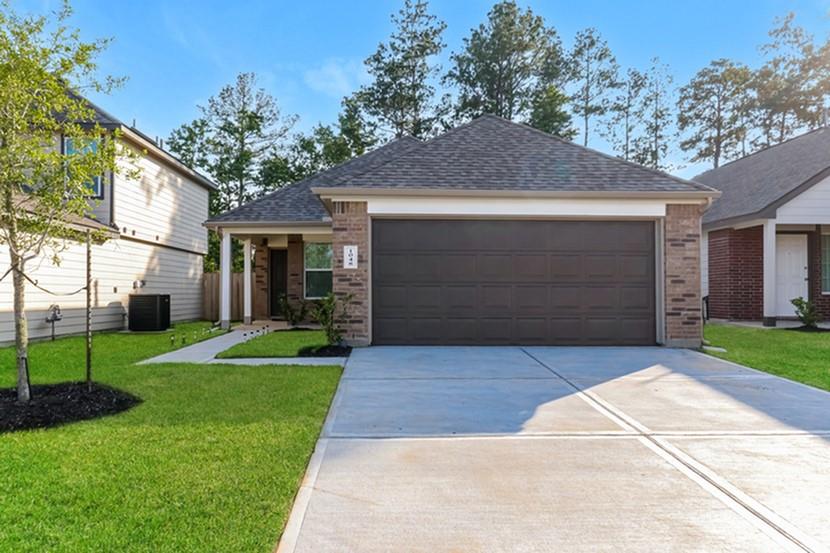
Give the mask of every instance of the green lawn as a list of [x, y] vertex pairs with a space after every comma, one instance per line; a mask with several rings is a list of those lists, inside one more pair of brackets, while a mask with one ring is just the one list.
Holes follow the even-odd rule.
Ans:
[[216, 356], [220, 358], [251, 358], [274, 357], [297, 357], [301, 350], [307, 348], [316, 348], [328, 345], [324, 332], [320, 330], [287, 330], [273, 332], [259, 336], [242, 343], [233, 346]]
[[707, 324], [705, 328], [705, 336], [711, 345], [725, 348], [727, 352], [706, 352], [714, 355], [750, 367], [826, 390], [830, 390], [830, 333], [806, 333], [783, 329], [763, 329], [738, 327], [729, 325]]
[[[135, 361], [171, 350], [170, 334], [135, 335], [112, 333], [95, 335], [95, 379], [142, 397], [140, 406], [119, 415], [55, 428], [0, 435], [0, 551], [223, 551], [271, 551], [277, 541], [321, 427], [340, 374], [340, 367], [297, 367], [166, 364], [162, 365], [131, 365]], [[33, 384], [83, 379], [83, 340], [75, 337], [32, 345], [31, 368]], [[13, 351], [0, 348], [0, 387], [14, 385]], [[176, 334], [200, 332], [206, 323], [177, 325]]]

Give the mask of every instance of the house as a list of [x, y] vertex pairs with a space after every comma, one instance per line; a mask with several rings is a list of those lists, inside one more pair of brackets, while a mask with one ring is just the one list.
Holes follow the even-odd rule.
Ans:
[[720, 319], [762, 321], [768, 326], [775, 326], [777, 319], [793, 318], [796, 314], [791, 300], [798, 297], [812, 300], [824, 318], [830, 317], [830, 128], [820, 128], [699, 175], [695, 180], [721, 191], [722, 195], [704, 215], [704, 266], [703, 293], [708, 296], [709, 316]]
[[701, 215], [717, 192], [703, 185], [629, 163], [494, 116], [484, 116], [425, 142], [401, 137], [372, 152], [208, 220], [205, 225], [221, 233], [222, 324], [229, 324], [231, 237], [244, 241], [246, 274], [252, 271], [250, 253], [255, 250], [255, 281], [244, 289], [245, 320], [279, 317], [277, 298], [285, 294], [290, 301], [319, 298], [331, 292], [350, 299], [344, 323], [345, 337], [351, 344], [661, 344], [692, 347], [701, 343], [700, 249]]
[[[142, 133], [96, 107], [96, 123], [109, 131], [120, 130], [122, 144], [137, 154], [135, 163], [141, 170], [140, 180], [116, 174], [104, 175], [92, 183], [95, 205], [89, 219], [76, 222], [81, 226], [107, 230], [112, 239], [92, 247], [92, 272], [93, 330], [120, 329], [126, 326], [128, 296], [133, 293], [163, 293], [171, 295], [171, 320], [197, 319], [201, 317], [203, 258], [207, 250], [207, 232], [202, 223], [208, 214], [208, 195], [216, 187], [210, 180], [189, 168]], [[28, 263], [28, 271], [41, 288], [27, 285], [26, 304], [30, 338], [50, 336], [51, 326], [45, 319], [50, 306], [59, 305], [64, 318], [54, 326], [57, 335], [84, 332], [86, 295], [78, 290], [85, 285], [86, 255], [85, 244], [69, 243], [58, 266], [47, 256]], [[12, 278], [0, 280], [0, 344], [14, 341]], [[9, 268], [9, 254], [6, 245], [0, 245], [0, 276]], [[71, 147], [69, 140], [60, 140], [62, 149]]]

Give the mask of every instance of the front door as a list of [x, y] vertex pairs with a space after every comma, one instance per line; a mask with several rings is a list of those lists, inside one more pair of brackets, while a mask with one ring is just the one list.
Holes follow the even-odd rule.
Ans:
[[800, 297], [808, 300], [808, 239], [806, 234], [779, 234], [776, 238], [776, 301], [777, 305], [776, 316], [791, 317], [795, 316], [795, 309], [790, 300]]
[[280, 308], [280, 299], [287, 294], [287, 250], [271, 249], [269, 256], [269, 297], [270, 317], [274, 318], [278, 318], [282, 317], [282, 311]]

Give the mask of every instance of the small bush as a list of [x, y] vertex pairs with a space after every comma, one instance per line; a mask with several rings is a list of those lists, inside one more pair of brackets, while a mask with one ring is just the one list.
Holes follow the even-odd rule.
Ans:
[[290, 326], [295, 327], [305, 321], [307, 317], [309, 308], [307, 302], [303, 300], [299, 300], [296, 306], [289, 302], [286, 295], [281, 295], [279, 301], [279, 307], [285, 320], [287, 321]]
[[805, 327], [812, 328], [817, 327], [819, 316], [814, 303], [801, 297], [790, 300], [792, 304], [795, 308], [797, 317]]
[[348, 304], [353, 296], [349, 295], [340, 299], [333, 293], [329, 293], [326, 297], [321, 300], [315, 305], [313, 315], [314, 319], [322, 328], [325, 333], [327, 340], [329, 346], [340, 345], [342, 339], [342, 332], [341, 324], [346, 316]]

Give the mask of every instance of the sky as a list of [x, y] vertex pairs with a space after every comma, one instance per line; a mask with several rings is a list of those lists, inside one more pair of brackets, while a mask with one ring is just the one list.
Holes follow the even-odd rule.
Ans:
[[[287, 0], [254, 1], [74, 0], [71, 24], [80, 29], [84, 40], [110, 36], [114, 41], [99, 61], [102, 74], [128, 77], [125, 85], [108, 96], [91, 96], [92, 100], [121, 120], [135, 125], [149, 136], [166, 138], [174, 128], [197, 117], [199, 106], [241, 72], [256, 72], [260, 85], [276, 97], [282, 112], [299, 116], [296, 131], [306, 131], [318, 123], [335, 122], [342, 98], [368, 80], [362, 63], [391, 32], [390, 14], [398, 10], [403, 0]], [[544, 17], [558, 32], [565, 47], [569, 47], [577, 30], [595, 26], [607, 41], [621, 67], [647, 68], [655, 55], [670, 66], [676, 85], [681, 85], [712, 60], [723, 57], [754, 65], [761, 59], [758, 50], [775, 18], [795, 11], [798, 23], [822, 39], [830, 34], [830, 0], [699, 0], [663, 1], [536, 0], [518, 2]], [[469, 30], [483, 21], [494, 0], [431, 0], [429, 9], [448, 24], [444, 37], [447, 47], [440, 59], [446, 69], [450, 53], [458, 50]], [[12, 0], [14, 7], [21, 12], [44, 13], [59, 7], [58, 0]], [[686, 165], [675, 172], [682, 176], [694, 176], [702, 167]], [[608, 150], [607, 143], [591, 139], [593, 148]]]

